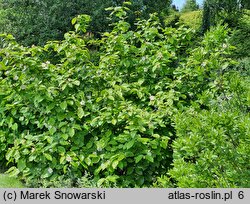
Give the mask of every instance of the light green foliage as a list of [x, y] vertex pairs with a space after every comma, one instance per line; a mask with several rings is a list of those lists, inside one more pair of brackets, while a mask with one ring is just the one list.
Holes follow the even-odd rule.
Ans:
[[169, 27], [177, 27], [180, 25], [178, 24], [180, 20], [180, 12], [174, 11], [176, 10], [171, 10], [170, 14], [169, 15], [165, 17], [164, 22], [164, 26]]
[[[0, 154], [2, 161], [12, 167], [7, 171], [11, 175], [17, 175], [31, 186], [74, 186], [123, 187], [174, 186], [166, 174], [172, 167], [173, 161], [176, 157], [177, 146], [171, 146], [180, 140], [181, 134], [179, 125], [178, 116], [192, 107], [198, 112], [209, 108], [210, 100], [217, 101], [224, 92], [229, 90], [227, 84], [232, 82], [223, 75], [230, 69], [234, 62], [226, 57], [232, 52], [227, 38], [228, 32], [225, 27], [219, 26], [207, 34], [198, 47], [194, 48], [194, 31], [183, 26], [176, 28], [163, 28], [155, 14], [151, 14], [149, 20], [138, 20], [135, 30], [131, 29], [131, 25], [125, 21], [129, 9], [125, 7], [108, 8], [117, 20], [112, 31], [104, 33], [102, 39], [98, 41], [92, 41], [93, 45], [99, 44], [99, 58], [93, 60], [83, 35], [89, 22], [90, 18], [84, 14], [71, 20], [76, 30], [65, 34], [63, 41], [48, 42], [44, 47], [35, 46], [25, 47], [18, 45], [10, 35], [1, 35], [0, 66], [0, 129], [1, 133]], [[236, 100], [234, 104], [245, 110], [240, 101]], [[242, 146], [242, 155], [245, 150]], [[209, 123], [205, 127], [209, 129]], [[171, 176], [175, 178], [174, 172]]]
[[[167, 171], [171, 163], [171, 150], [168, 144], [172, 139], [173, 132], [170, 117], [177, 110], [172, 104], [179, 100], [180, 94], [172, 89], [171, 85], [173, 72], [178, 64], [178, 57], [191, 42], [192, 36], [192, 31], [182, 27], [178, 29], [162, 29], [154, 14], [148, 21], [144, 20], [138, 22], [138, 31], [129, 31], [129, 24], [122, 20], [126, 15], [126, 11], [122, 7], [114, 9], [113, 14], [121, 19], [115, 26], [113, 31], [104, 35], [101, 44], [101, 56], [98, 66], [92, 65], [89, 53], [81, 36], [74, 32], [65, 34], [65, 40], [59, 43], [55, 42], [47, 44], [44, 48], [38, 47], [26, 48], [19, 46], [14, 42], [8, 45], [2, 52], [3, 62], [2, 60], [1, 103], [1, 128], [5, 139], [7, 134], [10, 142], [4, 144], [11, 149], [3, 148], [2, 155], [6, 155], [8, 161], [17, 165], [8, 171], [12, 174], [19, 174], [30, 179], [40, 178], [47, 179], [56, 179], [63, 175], [74, 178], [81, 177], [84, 171], [88, 171], [96, 180], [98, 185], [108, 182], [123, 186], [138, 186], [149, 185], [155, 177]], [[83, 16], [73, 20], [73, 23], [77, 23], [87, 18]], [[59, 60], [48, 61], [51, 52]], [[81, 24], [76, 24], [75, 27], [84, 31], [85, 27]]]
[[196, 99], [203, 91], [212, 89], [215, 92], [220, 92], [225, 88], [222, 83], [223, 82], [222, 78], [224, 74], [235, 62], [231, 59], [225, 56], [229, 56], [233, 48], [229, 43], [228, 36], [229, 30], [223, 26], [219, 26], [212, 29], [211, 31], [206, 33], [203, 40], [201, 41], [200, 46], [192, 50], [190, 55], [185, 62], [181, 64], [178, 68], [175, 73], [181, 78], [179, 89], [190, 94], [188, 97], [192, 100]]
[[250, 57], [246, 57], [241, 59], [240, 58], [239, 63], [236, 67], [237, 70], [243, 75], [249, 76], [250, 74]]
[[183, 13], [180, 16], [180, 22], [181, 22], [193, 29], [198, 30], [200, 29], [202, 22], [202, 11], [200, 10], [196, 11], [195, 11]]
[[[216, 62], [223, 62], [223, 55], [221, 52], [227, 53], [228, 46], [224, 40], [226, 34], [224, 30], [220, 28], [207, 33], [203, 42], [204, 47], [195, 49], [189, 58], [189, 62], [185, 63], [185, 71], [187, 74], [187, 81], [182, 74], [182, 89], [188, 84], [187, 90], [191, 93], [192, 105], [185, 110], [180, 112], [174, 116], [174, 121], [177, 139], [173, 143], [173, 168], [164, 176], [159, 177], [155, 185], [163, 187], [173, 186], [186, 188], [189, 187], [249, 187], [249, 156], [250, 118], [249, 112], [250, 102], [250, 91], [249, 84], [250, 80], [249, 75], [241, 75], [247, 71], [238, 72], [230, 71], [229, 60], [223, 65]], [[205, 55], [219, 45], [217, 43], [222, 44], [222, 48], [207, 56]], [[204, 57], [206, 58], [201, 67], [197, 61]], [[171, 184], [170, 179], [176, 181]], [[209, 73], [209, 77], [204, 77]], [[200, 73], [203, 69], [204, 73]], [[235, 62], [231, 61], [232, 65]]]
[[[74, 32], [66, 33], [64, 42], [52, 42], [42, 47], [35, 47], [27, 48], [17, 45], [14, 41], [9, 44], [1, 51], [2, 60], [1, 65], [1, 128], [5, 147], [1, 152], [2, 158], [5, 154], [7, 160], [18, 166], [10, 169], [9, 174], [14, 175], [18, 174], [24, 178], [29, 180], [38, 178], [55, 180], [64, 175], [73, 179], [81, 177], [84, 171], [88, 171], [100, 186], [107, 182], [116, 183], [120, 186], [140, 186], [149, 185], [155, 177], [167, 171], [171, 163], [171, 150], [168, 144], [172, 139], [174, 133], [171, 124], [171, 115], [177, 110], [172, 104], [179, 100], [180, 94], [172, 89], [172, 74], [178, 64], [178, 59], [191, 42], [192, 36], [192, 31], [183, 27], [176, 29], [167, 28], [163, 29], [154, 15], [148, 20], [139, 21], [137, 31], [130, 31], [128, 23], [122, 20], [126, 15], [126, 11], [118, 7], [112, 13], [121, 19], [115, 26], [113, 32], [105, 33], [101, 43], [101, 56], [98, 67], [91, 63], [90, 55], [81, 36]], [[80, 16], [72, 21], [78, 31], [85, 32], [85, 26], [81, 22], [89, 19], [85, 16]], [[49, 60], [52, 54], [55, 59]], [[3, 41], [9, 40], [7, 35]]]
[[0, 188], [23, 188], [24, 186], [17, 178], [13, 178], [3, 174], [0, 174]]
[[[229, 46], [223, 42], [223, 36], [228, 35], [221, 28], [207, 33], [203, 42], [205, 46], [202, 52], [199, 48], [193, 52], [193, 60], [191, 64], [197, 66], [190, 73], [189, 80], [196, 81], [192, 79], [198, 73], [194, 70], [200, 70], [195, 61], [199, 56], [198, 52], [203, 55], [208, 52], [218, 43], [223, 43], [222, 49], [210, 55], [209, 63], [204, 61], [204, 73], [198, 76], [206, 76], [206, 72], [210, 69], [211, 73], [215, 72], [206, 79], [207, 83], [202, 85], [203, 91], [205, 86], [211, 86], [204, 91], [199, 93], [197, 103], [193, 103], [192, 107], [183, 112], [181, 112], [175, 116], [175, 125], [177, 138], [173, 144], [173, 163], [174, 167], [169, 173], [170, 177], [176, 180], [176, 186], [181, 187], [249, 187], [249, 160], [247, 155], [249, 155], [250, 119], [249, 111], [250, 103], [250, 99], [249, 76], [242, 76], [242, 71], [241, 73], [230, 71], [230, 65], [226, 63], [219, 65], [216, 61], [223, 62], [223, 54], [221, 59], [217, 56], [222, 52], [228, 53]], [[195, 83], [195, 91], [199, 89], [196, 85], [202, 83]], [[191, 85], [187, 90], [192, 90]]]

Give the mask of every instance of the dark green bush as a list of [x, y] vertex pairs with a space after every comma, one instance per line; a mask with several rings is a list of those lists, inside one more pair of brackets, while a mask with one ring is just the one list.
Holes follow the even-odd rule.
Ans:
[[[96, 36], [100, 37], [103, 32], [112, 30], [111, 29], [110, 25], [113, 21], [108, 20], [109, 12], [104, 9], [111, 6], [121, 6], [124, 1], [116, 0], [94, 0], [96, 1], [88, 0], [45, 0], [41, 1], [33, 0], [26, 1], [20, 0], [0, 0], [0, 33], [9, 33], [15, 36], [17, 42], [27, 46], [38, 45], [44, 45], [47, 41], [54, 40], [62, 40], [65, 33], [73, 29], [70, 20], [80, 14], [88, 14], [92, 19], [87, 31]], [[143, 0], [130, 1], [134, 4], [130, 5], [131, 10], [129, 13], [127, 20], [131, 23], [133, 23], [137, 17], [148, 19], [150, 13], [158, 12], [159, 16], [167, 14], [171, 0], [157, 0], [153, 1]]]
[[237, 58], [241, 58], [250, 57], [250, 51], [249, 53], [250, 45], [250, 11], [245, 10], [245, 13], [241, 19], [237, 27], [234, 32], [230, 41], [232, 45], [233, 45], [237, 48], [233, 54], [233, 56]]
[[241, 59], [238, 61], [239, 63], [236, 67], [237, 70], [243, 75], [250, 76], [250, 57], [246, 57], [246, 58]]

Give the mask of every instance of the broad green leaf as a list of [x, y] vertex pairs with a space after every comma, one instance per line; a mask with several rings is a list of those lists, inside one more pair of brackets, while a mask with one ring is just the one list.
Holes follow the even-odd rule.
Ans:
[[76, 80], [72, 82], [74, 85], [79, 86], [80, 85], [80, 81]]
[[77, 17], [73, 18], [71, 21], [72, 25], [74, 25], [76, 23], [77, 19]]
[[118, 167], [121, 169], [125, 168], [124, 167], [125, 162], [123, 161], [121, 161], [118, 163]]
[[117, 121], [114, 117], [111, 122], [113, 125], [116, 125]]
[[66, 134], [62, 134], [61, 137], [65, 140], [69, 139], [68, 138], [68, 135]]
[[75, 131], [74, 128], [69, 128], [68, 132], [69, 130], [69, 136], [72, 137], [75, 135]]
[[11, 177], [15, 177], [19, 175], [18, 174], [20, 173], [20, 170], [19, 169], [15, 167], [11, 167], [6, 173]]
[[103, 100], [103, 98], [102, 97], [98, 97], [96, 100], [97, 103]]
[[116, 169], [117, 165], [118, 167], [119, 161], [120, 160], [116, 160], [112, 162], [112, 168], [115, 169]]
[[84, 110], [80, 107], [78, 107], [78, 109], [77, 113], [79, 118], [81, 119], [84, 115]]
[[20, 159], [19, 161], [18, 159], [17, 166], [20, 171], [23, 171], [26, 167], [26, 163], [24, 159]]
[[116, 99], [111, 95], [109, 95], [108, 98], [109, 99], [113, 101]]
[[92, 164], [91, 158], [90, 157], [86, 157], [88, 158], [85, 158], [85, 163], [89, 166], [93, 165]]
[[56, 131], [57, 130], [56, 127], [52, 127], [49, 129], [49, 132], [52, 136]]
[[151, 140], [148, 138], [140, 138], [137, 140], [144, 144], [146, 144]]
[[60, 103], [60, 107], [64, 110], [66, 110], [67, 106], [67, 102], [66, 101], [62, 101], [64, 102]]
[[127, 149], [127, 150], [131, 148], [132, 148], [133, 144], [134, 146], [135, 140], [134, 139], [130, 141], [123, 146]]
[[138, 84], [141, 86], [144, 82], [144, 79], [142, 78], [138, 80]]
[[119, 176], [115, 175], [113, 176], [107, 176], [106, 180], [107, 180], [114, 183], [118, 180], [116, 179], [119, 179]]
[[12, 157], [13, 157], [15, 150], [13, 149], [9, 149], [7, 153], [6, 154], [6, 159], [8, 160]]
[[81, 126], [77, 124], [74, 124], [72, 125], [74, 129], [81, 130], [82, 130], [82, 127]]
[[58, 152], [60, 155], [64, 155], [66, 151], [64, 147], [60, 146], [58, 146]]
[[107, 162], [102, 163], [100, 167], [101, 167], [102, 170], [104, 170], [109, 167], [111, 162], [110, 161], [110, 160], [105, 161]]
[[50, 177], [53, 173], [53, 169], [51, 168], [46, 168], [43, 172], [43, 174], [41, 176], [42, 180], [43, 179]]
[[50, 154], [46, 153], [44, 153], [45, 158], [50, 161], [52, 161], [52, 156]]
[[52, 137], [49, 136], [45, 137], [45, 138], [50, 145], [53, 141], [53, 137], [51, 136]]
[[135, 163], [137, 163], [141, 161], [141, 159], [145, 156], [141, 155], [139, 155], [135, 157]]
[[144, 181], [144, 177], [140, 176], [139, 180], [138, 181], [138, 185], [141, 186], [143, 185], [145, 180]]
[[79, 167], [80, 163], [79, 162], [75, 162], [73, 161], [69, 163], [76, 169]]
[[102, 185], [105, 181], [105, 179], [103, 178], [99, 179], [97, 182], [97, 186], [99, 187], [103, 186]]
[[32, 155], [30, 156], [28, 161], [30, 161], [30, 162], [35, 160], [37, 157], [36, 155]]
[[12, 130], [16, 131], [18, 129], [18, 125], [19, 124], [15, 123], [11, 126]]
[[110, 130], [108, 130], [105, 134], [106, 137], [108, 137], [112, 135], [112, 131]]
[[145, 158], [146, 159], [151, 162], [154, 162], [154, 158], [152, 156], [148, 155], [146, 155]]

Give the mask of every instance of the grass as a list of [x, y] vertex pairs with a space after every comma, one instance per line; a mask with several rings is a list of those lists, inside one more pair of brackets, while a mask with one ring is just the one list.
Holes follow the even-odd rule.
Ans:
[[0, 174], [0, 188], [24, 188], [24, 186], [18, 179], [13, 177], [9, 177], [9, 176], [4, 174]]

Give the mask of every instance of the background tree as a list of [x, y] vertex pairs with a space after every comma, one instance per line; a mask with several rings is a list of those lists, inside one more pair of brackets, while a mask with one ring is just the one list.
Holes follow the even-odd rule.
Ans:
[[171, 7], [172, 10], [176, 12], [180, 11], [179, 10], [175, 4], [172, 4]]
[[250, 9], [250, 1], [248, 0], [241, 0], [241, 2], [242, 8], [246, 9]]
[[209, 29], [211, 25], [210, 21], [211, 17], [210, 18], [211, 14], [210, 8], [207, 1], [205, 1], [203, 5], [203, 11], [202, 26], [202, 32], [204, 33]]
[[205, 0], [203, 10], [204, 11], [203, 16], [203, 21], [202, 30], [205, 31], [211, 26], [213, 26], [220, 22], [228, 24], [230, 27], [234, 27], [237, 26], [237, 25], [242, 13], [241, 10], [241, 0]]
[[26, 45], [37, 44], [42, 44], [49, 40], [62, 39], [65, 32], [73, 29], [71, 23], [71, 19], [79, 14], [85, 13], [91, 16], [93, 20], [90, 26], [90, 31], [96, 32], [98, 31], [102, 31], [108, 23], [107, 19], [104, 17], [108, 15], [105, 8], [113, 5], [111, 0], [106, 1], [100, 0], [93, 1], [87, 0], [46, 0], [40, 1], [30, 0], [26, 1], [18, 0], [14, 0], [10, 1], [6, 0], [1, 0], [1, 6], [6, 12], [6, 19], [8, 19], [8, 24], [2, 29], [6, 32], [11, 33], [16, 37], [18, 42], [21, 42]]
[[197, 4], [196, 0], [186, 0], [186, 1], [182, 9], [181, 10], [182, 12], [186, 12], [198, 10], [199, 9], [199, 5]]
[[[90, 24], [89, 31], [98, 35], [103, 32], [108, 30], [110, 22], [107, 18], [109, 16], [109, 12], [104, 9], [108, 7], [121, 5], [124, 1], [122, 0], [97, 0], [93, 1], [89, 0], [28, 0], [25, 1], [21, 0], [0, 0], [0, 18], [1, 16], [0, 24], [1, 25], [0, 31], [10, 33], [14, 35], [18, 41], [26, 45], [39, 44], [43, 44], [49, 40], [61, 40], [66, 32], [73, 29], [71, 23], [71, 19], [80, 14], [86, 14], [91, 16], [92, 20]], [[132, 0], [132, 4], [130, 14], [128, 18], [129, 21], [133, 21], [138, 17], [147, 19], [150, 13], [156, 12], [161, 13], [167, 12], [171, 2], [171, 0], [158, 0], [154, 1], [142, 0]]]

